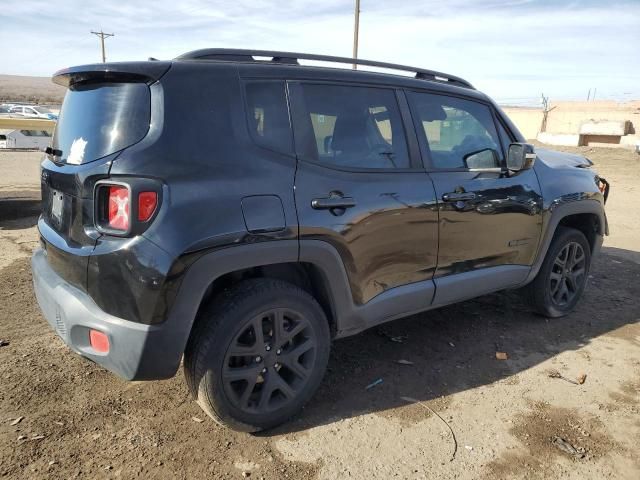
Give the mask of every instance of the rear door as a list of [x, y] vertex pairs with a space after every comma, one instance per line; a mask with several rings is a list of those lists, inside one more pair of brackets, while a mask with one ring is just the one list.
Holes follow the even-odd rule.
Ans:
[[[341, 257], [346, 270], [355, 304], [364, 304], [379, 294], [399, 286], [422, 281], [432, 282], [437, 256], [437, 212], [433, 185], [420, 163], [414, 129], [405, 127], [410, 120], [404, 94], [391, 88], [356, 85], [302, 82], [290, 82], [289, 87], [298, 163], [295, 186], [296, 202], [299, 220], [301, 253], [306, 239], [321, 240], [333, 246]], [[433, 289], [425, 293], [425, 304], [431, 303]]]
[[[438, 290], [435, 303], [444, 303], [457, 299], [457, 295], [468, 297], [516, 283], [528, 272], [527, 266], [532, 265], [540, 236], [542, 221], [541, 213], [542, 199], [537, 177], [532, 169], [514, 175], [505, 173], [505, 151], [511, 139], [507, 129], [496, 119], [491, 105], [471, 99], [424, 92], [407, 92], [408, 97], [429, 175], [433, 179], [439, 204], [439, 228], [440, 238], [438, 262], [436, 274]], [[469, 280], [470, 288], [438, 288], [459, 283], [464, 285]], [[478, 270], [497, 267], [483, 273]]]

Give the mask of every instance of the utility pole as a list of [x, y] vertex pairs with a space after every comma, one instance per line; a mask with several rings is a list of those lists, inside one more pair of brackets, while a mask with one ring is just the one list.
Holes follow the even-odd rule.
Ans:
[[101, 44], [102, 58], [102, 63], [106, 63], [105, 47], [104, 42], [105, 38], [116, 36], [112, 33], [105, 33], [101, 30], [100, 32], [92, 31], [90, 33], [100, 37]]
[[[353, 58], [356, 59], [358, 58], [358, 48], [359, 26], [360, 4], [360, 0], [355, 0], [355, 14], [354, 27], [353, 50]], [[357, 69], [357, 65], [355, 62], [352, 67], [355, 71]]]

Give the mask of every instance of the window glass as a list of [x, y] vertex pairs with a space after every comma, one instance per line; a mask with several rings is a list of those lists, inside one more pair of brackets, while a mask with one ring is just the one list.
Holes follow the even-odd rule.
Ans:
[[500, 167], [502, 156], [502, 152], [491, 112], [489, 107], [472, 101], [439, 95], [410, 92], [408, 96], [413, 112], [422, 126], [428, 145], [431, 162], [435, 168], [445, 169], [458, 168], [493, 168]]
[[246, 82], [247, 112], [247, 118], [250, 135], [256, 144], [269, 149], [288, 154], [292, 154], [292, 136], [287, 105], [284, 82], [278, 81]]
[[150, 124], [151, 104], [149, 87], [144, 83], [80, 83], [72, 85], [66, 93], [53, 138], [53, 148], [63, 152], [59, 160], [72, 164], [83, 164], [114, 153], [136, 143], [146, 136]]
[[500, 121], [499, 123], [498, 121], [498, 127], [501, 143], [502, 141], [503, 152], [508, 152], [509, 145], [510, 145], [512, 141], [510, 135]]
[[314, 134], [317, 153], [315, 160], [327, 165], [348, 168], [409, 168], [410, 164], [404, 131], [394, 91], [388, 89], [327, 85], [303, 84], [302, 89], [304, 100]]

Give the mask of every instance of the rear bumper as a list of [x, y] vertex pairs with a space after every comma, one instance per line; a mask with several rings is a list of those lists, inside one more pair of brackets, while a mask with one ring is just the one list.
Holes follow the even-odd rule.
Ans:
[[[129, 321], [110, 315], [99, 308], [89, 295], [68, 283], [51, 268], [47, 260], [47, 253], [39, 248], [32, 257], [32, 266], [34, 287], [37, 299], [44, 316], [55, 331], [71, 349], [127, 380], [148, 380], [170, 378], [175, 374], [179, 365], [182, 352], [176, 348], [176, 333], [167, 324], [147, 325]], [[108, 336], [110, 348], [107, 353], [96, 352], [89, 343], [89, 329], [99, 330]]]

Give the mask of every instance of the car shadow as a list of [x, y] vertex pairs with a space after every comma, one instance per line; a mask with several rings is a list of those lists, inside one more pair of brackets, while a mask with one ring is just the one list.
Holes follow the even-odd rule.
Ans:
[[[321, 386], [302, 413], [283, 426], [260, 434], [268, 436], [294, 432], [373, 412], [381, 412], [408, 405], [402, 397], [428, 401], [496, 382], [515, 375], [565, 351], [580, 349], [594, 338], [629, 324], [640, 322], [637, 300], [640, 296], [640, 263], [632, 260], [639, 253], [606, 247], [594, 261], [590, 275], [588, 289], [575, 312], [562, 319], [547, 319], [531, 312], [518, 292], [510, 291], [486, 296], [386, 324], [358, 335], [334, 342], [327, 374]], [[506, 352], [510, 358], [506, 361], [496, 360], [496, 352]], [[369, 389], [365, 388], [380, 379], [381, 383]], [[398, 360], [410, 361], [413, 365], [399, 364]]]
[[7, 230], [11, 230], [28, 228], [37, 224], [38, 218], [41, 212], [41, 197], [39, 191], [28, 191], [20, 191], [0, 192], [0, 228]]

